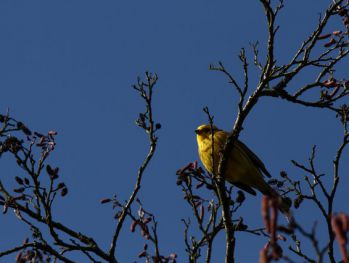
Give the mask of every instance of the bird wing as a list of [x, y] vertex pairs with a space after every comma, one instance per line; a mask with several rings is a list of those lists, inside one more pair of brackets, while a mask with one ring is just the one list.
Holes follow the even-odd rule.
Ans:
[[239, 140], [237, 140], [236, 143], [237, 144], [236, 146], [240, 147], [248, 156], [255, 165], [268, 177], [271, 177], [270, 173], [269, 173], [264, 164], [258, 157], [258, 156], [249, 149], [244, 143]]

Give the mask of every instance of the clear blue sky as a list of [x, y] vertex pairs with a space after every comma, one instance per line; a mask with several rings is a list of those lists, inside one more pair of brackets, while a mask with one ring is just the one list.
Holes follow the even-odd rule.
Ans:
[[[166, 254], [177, 252], [181, 263], [187, 261], [184, 251], [182, 218], [187, 218], [191, 213], [176, 182], [175, 170], [187, 163], [198, 159], [194, 129], [207, 120], [201, 109], [207, 105], [215, 116], [216, 125], [227, 130], [232, 127], [236, 113], [237, 95], [221, 73], [208, 71], [208, 64], [222, 60], [235, 74], [241, 74], [241, 69], [237, 56], [241, 47], [248, 49], [249, 42], [260, 40], [262, 55], [266, 38], [265, 17], [259, 1], [161, 1], [157, 0], [141, 1], [0, 1], [0, 109], [3, 113], [9, 107], [12, 116], [41, 132], [58, 130], [58, 146], [48, 162], [61, 168], [60, 173], [69, 188], [69, 195], [56, 204], [55, 216], [71, 227], [93, 236], [105, 247], [109, 246], [114, 222], [111, 207], [99, 205], [99, 199], [117, 194], [122, 199], [126, 199], [133, 188], [137, 169], [146, 153], [148, 143], [145, 134], [134, 123], [138, 113], [143, 110], [143, 102], [131, 88], [137, 77], [147, 70], [156, 72], [160, 78], [154, 94], [154, 118], [163, 125], [159, 135], [158, 151], [145, 175], [140, 196], [145, 206], [157, 216], [161, 249]], [[322, 172], [331, 172], [331, 159], [341, 137], [340, 125], [331, 114], [265, 98], [254, 110], [245, 124], [241, 137], [263, 160], [273, 175], [277, 176], [280, 170], [286, 169], [295, 177], [303, 175], [292, 168], [289, 159], [306, 160], [314, 143], [320, 151], [318, 164]], [[288, 0], [278, 22], [280, 28], [276, 44], [277, 61], [287, 62], [303, 39], [316, 25], [319, 12], [332, 1], [319, 0], [297, 1]], [[0, 251], [21, 242], [30, 232], [10, 213], [0, 217]], [[259, 251], [267, 240], [244, 234], [237, 234], [237, 262], [256, 262]], [[125, 227], [119, 252], [121, 262], [134, 262], [144, 242], [138, 234], [129, 233], [129, 221]], [[260, 214], [260, 194], [256, 198], [250, 197], [239, 215], [244, 216], [248, 225], [258, 227], [262, 225]], [[21, 174], [10, 158], [1, 158], [1, 180], [9, 186], [14, 184], [13, 176]], [[338, 202], [335, 210], [349, 211], [344, 202], [344, 196], [349, 180], [344, 177], [338, 191]], [[309, 205], [298, 211], [305, 222], [311, 222], [320, 216]], [[214, 262], [222, 262], [224, 251], [224, 240], [221, 236], [215, 245]], [[338, 74], [343, 73], [347, 60], [338, 67]], [[301, 76], [293, 84], [302, 83], [307, 76]], [[13, 254], [1, 262], [13, 262]], [[256, 82], [256, 77], [251, 76], [251, 85]], [[79, 262], [86, 262], [85, 258], [75, 258]], [[348, 164], [343, 170], [348, 174]]]

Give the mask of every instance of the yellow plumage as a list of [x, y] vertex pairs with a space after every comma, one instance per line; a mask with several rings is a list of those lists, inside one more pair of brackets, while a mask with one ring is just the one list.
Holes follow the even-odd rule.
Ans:
[[[229, 157], [224, 177], [228, 182], [254, 195], [256, 194], [253, 188], [258, 190], [265, 195], [271, 196], [275, 191], [263, 180], [263, 172], [266, 176], [270, 177], [269, 173], [260, 159], [244, 144], [238, 140], [234, 143], [234, 147]], [[206, 169], [212, 174], [218, 174], [218, 167], [222, 151], [229, 134], [226, 132], [215, 127], [213, 127], [214, 139], [214, 167], [212, 163], [212, 140], [211, 125], [201, 125], [196, 129], [199, 156]]]

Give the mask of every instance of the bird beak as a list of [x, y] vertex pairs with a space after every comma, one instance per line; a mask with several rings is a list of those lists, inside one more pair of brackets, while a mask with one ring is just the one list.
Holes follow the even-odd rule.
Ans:
[[195, 132], [197, 135], [200, 134], [200, 131], [197, 129], [196, 128]]

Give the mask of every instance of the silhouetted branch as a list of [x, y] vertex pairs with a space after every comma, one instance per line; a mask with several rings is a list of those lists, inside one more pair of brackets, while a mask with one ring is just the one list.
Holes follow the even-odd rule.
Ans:
[[[243, 89], [235, 78], [220, 61], [217, 67], [211, 65], [210, 69], [222, 72], [233, 86], [239, 95], [238, 112], [232, 131], [227, 140], [220, 160], [217, 178], [223, 178], [229, 154], [233, 149], [234, 143], [238, 138], [245, 120], [261, 97], [274, 97], [283, 99], [296, 104], [318, 108], [323, 108], [333, 111], [342, 116], [343, 106], [338, 107], [335, 103], [349, 96], [348, 81], [344, 79], [340, 80], [335, 79], [333, 75], [335, 66], [347, 56], [349, 52], [348, 30], [349, 24], [348, 3], [343, 0], [335, 1], [326, 9], [317, 26], [296, 52], [290, 62], [284, 65], [276, 65], [276, 60], [274, 52], [275, 36], [279, 28], [275, 25], [277, 16], [284, 5], [284, 1], [279, 1], [275, 8], [272, 5], [272, 1], [260, 0], [263, 6], [267, 20], [268, 36], [266, 61], [263, 66], [258, 57], [259, 52], [257, 44], [251, 45], [254, 57], [254, 63], [261, 71], [260, 80], [252, 94], [246, 99], [248, 88], [248, 80], [247, 61], [244, 48], [240, 55], [240, 59], [243, 63], [245, 82]], [[285, 190], [284, 194], [294, 191], [298, 192], [299, 200], [310, 199], [314, 201], [326, 217], [328, 223], [332, 210], [332, 204], [338, 181], [336, 175], [331, 192], [327, 191], [321, 180], [322, 175], [318, 175], [315, 170], [313, 160], [308, 171], [318, 183], [314, 184], [308, 181], [311, 192], [311, 196], [300, 194], [299, 184], [292, 182], [292, 188]], [[309, 68], [313, 68], [319, 71], [314, 80], [290, 93], [289, 89], [290, 84], [294, 77]], [[235, 241], [232, 230], [226, 227], [227, 237], [226, 262], [234, 262], [234, 249]], [[321, 35], [329, 22], [336, 16], [342, 17], [345, 30], [338, 30], [326, 35]], [[318, 198], [315, 189], [318, 184], [322, 190], [323, 194], [328, 197], [328, 208], [324, 207]], [[334, 262], [332, 249], [333, 241], [333, 233], [328, 224], [330, 238], [329, 253], [330, 261]], [[309, 91], [319, 90], [319, 99], [311, 100], [307, 98]], [[321, 41], [330, 38], [328, 42], [322, 45], [324, 49], [319, 54], [315, 55], [315, 48], [319, 48]], [[230, 210], [226, 209], [222, 205], [223, 214], [228, 214]], [[219, 186], [218, 194], [223, 192], [223, 186]], [[225, 197], [219, 199], [224, 202]], [[286, 181], [291, 179], [285, 177]], [[208, 113], [210, 122], [212, 121]]]
[[145, 130], [148, 135], [150, 146], [149, 151], [145, 159], [142, 164], [139, 168], [137, 175], [136, 184], [133, 191], [128, 200], [125, 206], [123, 206], [121, 213], [118, 218], [118, 220], [112, 240], [111, 245], [109, 252], [111, 258], [115, 253], [116, 246], [119, 235], [122, 228], [129, 209], [135, 200], [139, 190], [140, 190], [142, 180], [144, 172], [152, 158], [155, 152], [157, 144], [157, 137], [154, 133], [161, 127], [160, 124], [155, 124], [153, 119], [152, 104], [153, 89], [158, 79], [157, 75], [150, 73], [146, 72], [146, 78], [144, 82], [138, 77], [138, 83], [132, 87], [139, 93], [139, 94], [146, 104], [146, 109], [145, 113], [141, 113], [139, 117], [136, 122], [138, 126]]

